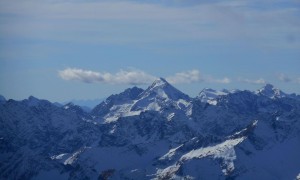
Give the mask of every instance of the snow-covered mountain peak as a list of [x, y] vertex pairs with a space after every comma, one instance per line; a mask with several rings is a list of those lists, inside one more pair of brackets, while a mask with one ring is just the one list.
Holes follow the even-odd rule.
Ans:
[[275, 98], [279, 98], [286, 97], [286, 94], [277, 88], [276, 88], [271, 84], [266, 84], [265, 86], [260, 89], [256, 91], [256, 94], [258, 94], [266, 96], [273, 99]]
[[216, 98], [219, 96], [221, 96], [229, 94], [230, 92], [229, 90], [223, 89], [222, 91], [218, 91], [213, 89], [208, 88], [204, 88], [199, 94], [197, 97], [198, 100], [199, 98], [201, 102], [206, 102], [212, 105], [216, 105], [217, 103]]
[[29, 96], [28, 99], [30, 101], [39, 101], [39, 99], [33, 96]]
[[165, 86], [169, 84], [164, 78], [161, 77], [157, 79], [152, 83], [151, 87], [153, 88], [163, 86]]
[[191, 114], [187, 112], [192, 109], [190, 104], [191, 98], [187, 95], [178, 90], [167, 82], [164, 78], [160, 78], [156, 80], [145, 90], [135, 87], [127, 89], [123, 92], [119, 94], [110, 96], [103, 102], [94, 108], [92, 112], [94, 116], [98, 117], [102, 116], [103, 118], [100, 119], [100, 122], [110, 123], [115, 121], [122, 117], [134, 116], [138, 115], [142, 112], [149, 111], [158, 111], [173, 119], [170, 117], [174, 117], [175, 112], [165, 112], [165, 109], [172, 104], [175, 108], [173, 110], [177, 111], [177, 114]]
[[163, 78], [158, 78], [139, 96], [141, 98], [139, 99], [149, 98], [153, 99], [154, 98], [159, 98], [168, 100], [169, 99], [176, 100], [183, 99], [187, 100], [190, 99], [189, 96], [183, 93], [174, 87], [170, 84]]

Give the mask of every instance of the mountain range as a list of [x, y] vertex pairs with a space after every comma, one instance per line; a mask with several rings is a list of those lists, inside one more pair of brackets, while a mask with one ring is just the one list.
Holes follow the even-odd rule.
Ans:
[[300, 96], [295, 94], [287, 94], [269, 84], [254, 92], [246, 90], [224, 90], [218, 91], [206, 88], [201, 91], [197, 97], [190, 97], [174, 87], [162, 78], [155, 80], [146, 90], [136, 87], [127, 89], [119, 94], [111, 95], [88, 113], [81, 107], [72, 103], [60, 106], [45, 100], [38, 99], [32, 96], [22, 101], [7, 100], [0, 95], [0, 179], [173, 179], [292, 179], [300, 179]]

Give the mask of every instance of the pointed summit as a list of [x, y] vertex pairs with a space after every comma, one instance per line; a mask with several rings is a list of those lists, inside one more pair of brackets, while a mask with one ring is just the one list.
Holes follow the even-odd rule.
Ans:
[[40, 100], [37, 98], [33, 96], [29, 96], [27, 102], [29, 106], [35, 106], [39, 104]]
[[25, 99], [21, 101], [29, 106], [49, 106], [53, 104], [51, 103], [47, 100], [39, 99], [33, 96], [29, 96], [28, 99]]
[[156, 87], [170, 85], [164, 78], [161, 77], [157, 79], [152, 83], [153, 84], [149, 87], [155, 88]]
[[278, 98], [286, 97], [287, 94], [286, 94], [277, 88], [276, 88], [271, 84], [266, 84], [265, 86], [260, 89], [256, 91], [256, 94], [258, 94], [266, 96], [273, 99]]
[[[190, 97], [174, 87], [170, 84], [163, 78], [158, 78], [144, 91], [138, 96], [138, 100], [135, 103], [131, 108], [131, 111], [135, 111], [135, 112], [139, 111], [143, 112], [144, 111], [156, 111], [165, 113], [169, 115], [171, 114], [169, 113], [175, 113], [176, 110], [176, 114], [190, 114], [189, 108], [190, 110], [191, 108], [191, 102], [190, 104], [191, 99]], [[172, 106], [174, 110], [168, 110], [167, 106]], [[174, 114], [170, 116], [172, 118]]]
[[182, 99], [190, 99], [189, 96], [183, 93], [174, 87], [170, 84], [163, 78], [160, 77], [153, 82], [152, 85], [147, 88], [139, 97], [142, 98], [150, 97], [154, 98], [155, 97], [159, 97], [165, 99], [171, 99], [175, 100]]

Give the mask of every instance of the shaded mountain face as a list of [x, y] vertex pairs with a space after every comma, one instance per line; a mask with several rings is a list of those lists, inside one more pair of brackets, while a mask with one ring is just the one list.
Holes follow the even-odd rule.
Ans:
[[125, 113], [130, 111], [130, 107], [133, 103], [143, 91], [143, 89], [135, 87], [131, 88], [129, 88], [122, 92], [122, 93], [109, 96], [107, 99], [95, 107], [91, 112], [92, 115], [97, 118], [99, 122], [101, 122], [106, 121], [106, 119], [110, 117], [107, 121], [110, 121], [110, 119], [115, 120], [121, 116], [121, 115], [125, 115]]
[[6, 101], [5, 97], [1, 95], [0, 96], [0, 102], [2, 102]]
[[7, 100], [0, 104], [0, 179], [107, 179], [277, 179], [296, 179], [300, 172], [300, 107], [300, 101], [299, 96], [286, 94], [270, 85], [264, 87], [256, 92], [234, 90], [236, 91], [203, 89], [198, 96], [192, 99], [171, 85], [164, 79], [160, 78], [155, 81], [145, 90], [135, 87], [127, 89], [123, 92], [109, 97], [93, 109], [91, 113], [87, 113], [79, 106], [70, 103], [63, 106], [58, 106], [48, 101], [31, 97], [22, 101]]
[[87, 114], [83, 114], [79, 111], [75, 111], [71, 108], [60, 108], [46, 100], [40, 100], [34, 97], [29, 97], [29, 99], [18, 101], [10, 100], [0, 106], [0, 142], [1, 163], [0, 170], [1, 179], [29, 179], [42, 170], [45, 170], [57, 167], [49, 158], [49, 155], [58, 153], [62, 151], [71, 152], [75, 149], [80, 148], [84, 144], [90, 144], [94, 141], [98, 131], [96, 126], [91, 122], [87, 122], [86, 120], [90, 116]]
[[0, 104], [4, 104], [6, 101], [5, 97], [1, 95], [0, 96]]
[[263, 95], [273, 99], [276, 98], [280, 98], [285, 97], [288, 95], [286, 94], [280, 90], [276, 88], [274, 88], [274, 86], [270, 84], [266, 84], [264, 87], [256, 91], [256, 94]]

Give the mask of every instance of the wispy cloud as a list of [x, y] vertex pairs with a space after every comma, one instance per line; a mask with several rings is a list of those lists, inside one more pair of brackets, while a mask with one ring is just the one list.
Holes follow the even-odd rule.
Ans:
[[[66, 68], [66, 69], [59, 71], [58, 74], [62, 79], [67, 80], [71, 80], [80, 81], [86, 83], [97, 83], [120, 84], [127, 84], [138, 85], [149, 84], [157, 78], [156, 76], [147, 73], [141, 70], [134, 69], [128, 70], [121, 70], [115, 74], [107, 72], [98, 72], [89, 70], [85, 70], [77, 68]], [[201, 75], [200, 70], [187, 70], [189, 71], [180, 72], [166, 78], [166, 80], [172, 84], [178, 84], [197, 83], [201, 82], [214, 83], [218, 83], [227, 84], [231, 82], [230, 78], [225, 77], [220, 79], [214, 78], [208, 75]]]
[[188, 71], [177, 73], [174, 75], [166, 78], [167, 80], [168, 81], [173, 84], [191, 83], [198, 82], [216, 83], [227, 84], [231, 82], [231, 81], [229, 78], [225, 77], [220, 79], [212, 77], [213, 76], [207, 75], [202, 75], [199, 70], [191, 70], [189, 71]]
[[68, 68], [64, 70], [63, 70], [58, 73], [61, 78], [65, 80], [75, 80], [87, 83], [93, 83], [97, 82], [113, 84], [130, 84], [135, 85], [148, 84], [152, 82], [155, 78], [154, 76], [150, 75], [145, 72], [138, 70], [121, 70], [115, 74], [113, 74], [106, 72], [97, 72], [93, 71], [74, 68]]
[[252, 84], [266, 84], [266, 81], [262, 78], [256, 79], [252, 80], [254, 79], [241, 78], [238, 78], [238, 81], [241, 82]]
[[280, 74], [279, 73], [277, 77], [278, 79], [279, 80], [285, 82], [290, 82], [291, 80], [291, 78], [286, 75], [287, 74], [281, 73]]
[[177, 73], [174, 75], [166, 78], [166, 80], [172, 84], [188, 83], [197, 82], [203, 81], [203, 79], [200, 74], [199, 70], [191, 70], [189, 71], [188, 71]]

